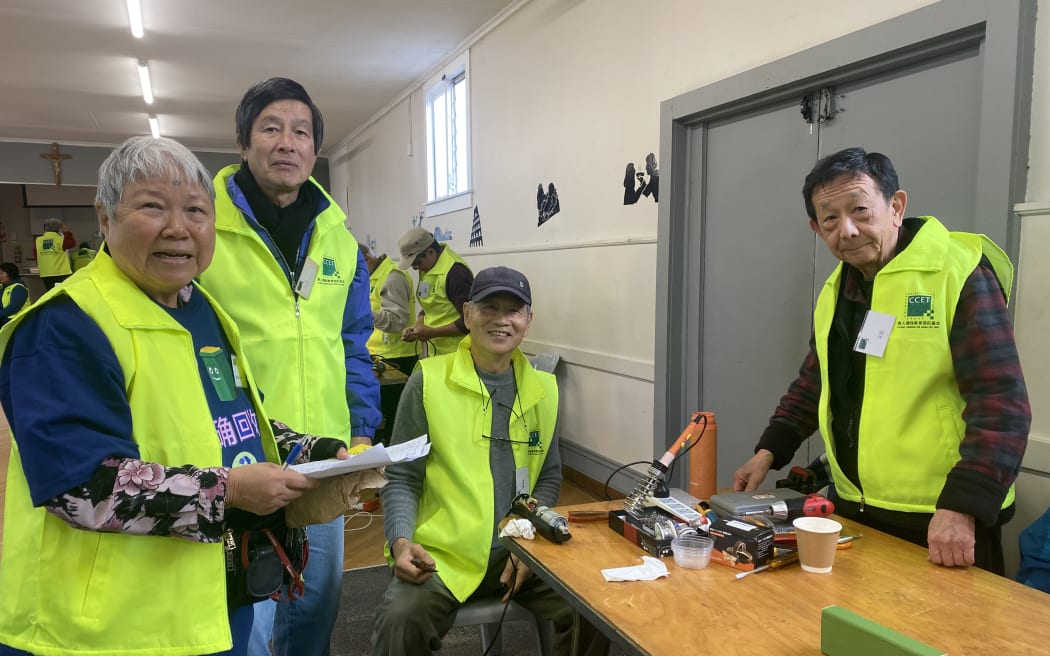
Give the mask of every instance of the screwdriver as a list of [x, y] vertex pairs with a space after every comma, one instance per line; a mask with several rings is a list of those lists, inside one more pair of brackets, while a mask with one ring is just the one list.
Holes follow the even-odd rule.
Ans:
[[766, 570], [775, 570], [788, 565], [798, 562], [798, 554], [796, 550], [771, 558], [767, 564], [753, 569], [736, 574], [736, 579], [741, 579], [749, 575]]

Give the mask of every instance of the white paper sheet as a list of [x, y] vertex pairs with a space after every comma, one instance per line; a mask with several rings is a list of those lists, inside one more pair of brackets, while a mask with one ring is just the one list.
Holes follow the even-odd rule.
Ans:
[[387, 448], [378, 444], [367, 450], [346, 460], [331, 459], [294, 465], [288, 467], [309, 478], [322, 479], [358, 471], [377, 468], [396, 463], [411, 461], [428, 454], [430, 449], [429, 437], [425, 434], [410, 441]]
[[658, 559], [648, 556], [642, 556], [643, 565], [600, 570], [607, 582], [620, 581], [644, 581], [652, 580], [670, 575], [665, 564]]

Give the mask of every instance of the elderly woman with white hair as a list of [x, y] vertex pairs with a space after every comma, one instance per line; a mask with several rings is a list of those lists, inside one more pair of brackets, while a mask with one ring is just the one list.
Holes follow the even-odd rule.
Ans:
[[[0, 575], [0, 654], [188, 654], [243, 653], [252, 624], [252, 601], [289, 590], [276, 544], [265, 543], [284, 529], [283, 508], [318, 483], [280, 465], [291, 443], [279, 444], [260, 402], [234, 323], [194, 281], [211, 261], [215, 243], [214, 194], [210, 175], [191, 152], [173, 140], [135, 137], [116, 148], [100, 168], [96, 205], [106, 246], [91, 263], [0, 330], [0, 399], [13, 431]], [[296, 435], [305, 445], [300, 462], [327, 450], [346, 458], [340, 441]], [[265, 532], [274, 529], [259, 543], [248, 538]]]

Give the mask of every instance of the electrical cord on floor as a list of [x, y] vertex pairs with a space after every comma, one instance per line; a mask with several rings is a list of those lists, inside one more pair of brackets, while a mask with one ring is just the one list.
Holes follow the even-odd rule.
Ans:
[[[370, 513], [372, 512], [361, 510], [363, 511], [358, 511], [351, 515], [344, 516], [344, 531], [358, 531], [366, 529], [372, 525], [374, 518], [382, 518], [384, 514], [378, 513]], [[349, 525], [351, 521], [362, 515], [368, 516], [368, 521], [363, 526], [355, 527], [350, 527]]]
[[[494, 646], [498, 644], [501, 639], [501, 630], [508, 610], [511, 599], [509, 596], [507, 600], [504, 604], [503, 610], [497, 625], [497, 628], [482, 656], [489, 656]], [[510, 582], [510, 587], [512, 592], [517, 576], [517, 565], [512, 556], [508, 556], [508, 560], [511, 564], [512, 568]]]

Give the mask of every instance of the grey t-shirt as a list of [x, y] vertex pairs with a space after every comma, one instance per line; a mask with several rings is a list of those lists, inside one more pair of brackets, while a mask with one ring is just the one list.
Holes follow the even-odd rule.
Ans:
[[[515, 493], [515, 467], [512, 446], [509, 440], [509, 421], [523, 421], [512, 367], [505, 372], [494, 374], [477, 369], [480, 380], [488, 391], [492, 408], [492, 425], [488, 434], [490, 468], [493, 482], [494, 516], [491, 560], [501, 559], [507, 555], [497, 541], [498, 522], [509, 512]], [[391, 544], [400, 537], [412, 539], [426, 468], [426, 457], [410, 462], [387, 467], [388, 485], [381, 491], [387, 541]], [[402, 443], [429, 431], [423, 403], [423, 373], [418, 367], [406, 383], [398, 409], [390, 444]], [[532, 494], [541, 505], [554, 506], [560, 493], [561, 479], [561, 464], [556, 430]], [[464, 439], [471, 437], [465, 433]]]

